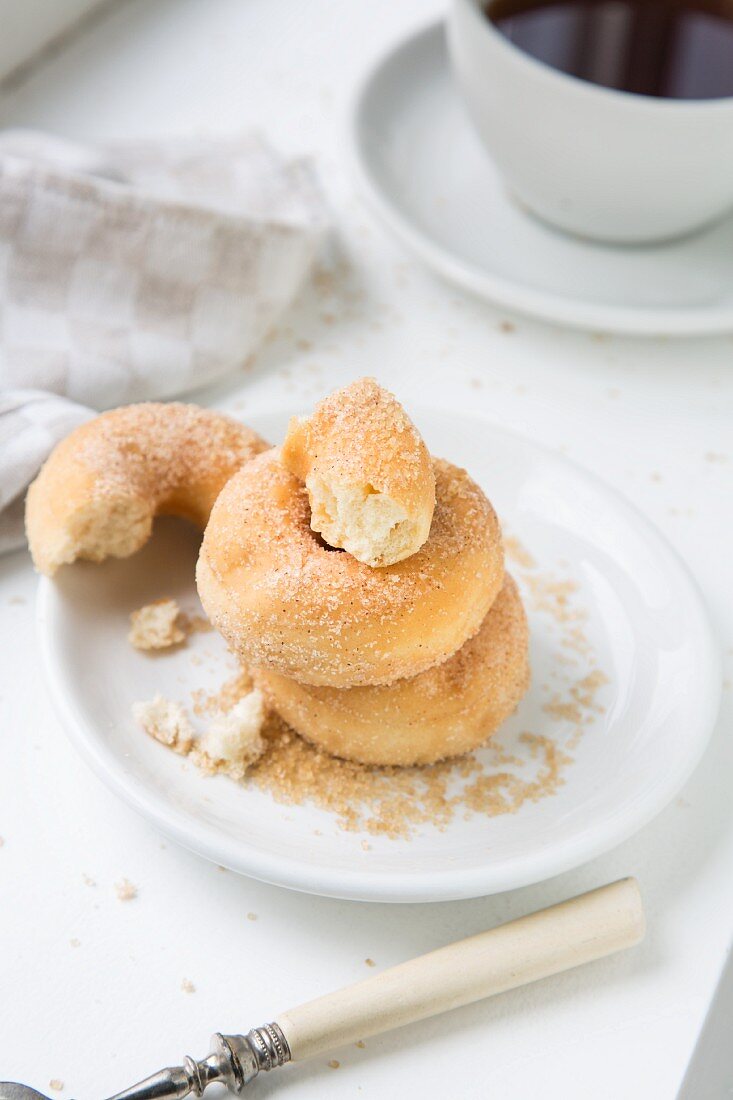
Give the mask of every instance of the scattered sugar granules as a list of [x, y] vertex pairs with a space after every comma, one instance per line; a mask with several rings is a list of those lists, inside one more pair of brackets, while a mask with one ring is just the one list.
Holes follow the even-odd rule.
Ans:
[[115, 884], [115, 890], [118, 900], [125, 902], [133, 900], [138, 896], [138, 892], [137, 887], [126, 878], [123, 878]]
[[560, 728], [556, 739], [545, 728], [541, 734], [526, 730], [516, 737], [514, 752], [507, 752], [499, 737], [490, 739], [480, 757], [474, 754], [421, 768], [387, 768], [367, 767], [331, 757], [307, 743], [274, 716], [270, 716], [264, 730], [268, 748], [250, 772], [252, 782], [283, 803], [308, 803], [335, 814], [339, 828], [395, 838], [408, 838], [424, 824], [444, 830], [457, 813], [492, 817], [516, 813], [522, 806], [555, 795], [565, 781], [566, 770], [572, 763], [571, 753], [593, 717], [603, 711], [596, 694], [607, 681], [602, 671], [592, 667], [582, 678], [568, 679], [561, 666], [592, 658], [591, 646], [585, 631], [586, 613], [577, 601], [578, 584], [539, 569], [533, 555], [514, 537], [505, 539], [508, 555], [519, 569], [530, 607], [549, 623], [557, 639], [553, 647], [555, 671], [559, 678], [546, 712], [558, 724], [573, 720], [570, 731]]
[[186, 993], [190, 994], [195, 993], [196, 989], [195, 985], [191, 980], [187, 978], [183, 978], [181, 984], [181, 990]]
[[[444, 830], [459, 811], [496, 816], [517, 811], [525, 801], [533, 801], [555, 793], [563, 781], [561, 771], [567, 759], [548, 738], [530, 742], [531, 734], [521, 735], [520, 743], [526, 746], [535, 773], [529, 780], [503, 770], [486, 774], [484, 766], [474, 754], [424, 767], [370, 767], [332, 757], [304, 741], [275, 716], [270, 715], [265, 727], [266, 751], [250, 772], [251, 781], [284, 804], [300, 804], [308, 802], [335, 815], [337, 825], [346, 832], [365, 832], [394, 839], [410, 837], [423, 824]], [[487, 747], [495, 764], [505, 760], [503, 753], [489, 742]]]
[[[490, 772], [474, 755], [429, 766], [414, 768], [368, 767], [330, 756], [302, 739], [274, 714], [267, 714], [262, 731], [264, 751], [247, 772], [249, 780], [283, 804], [311, 804], [334, 815], [339, 828], [349, 832], [361, 831], [394, 839], [408, 838], [421, 826], [428, 824], [443, 830], [458, 812], [491, 816], [517, 812], [523, 804], [554, 795], [564, 781], [563, 771], [571, 759], [548, 738], [526, 732], [517, 739], [525, 759], [508, 753], [496, 742], [488, 742]], [[196, 692], [194, 709], [201, 714], [236, 706], [237, 700], [251, 691], [251, 679], [244, 671], [223, 685], [214, 696]], [[549, 599], [549, 606], [563, 618], [571, 617], [567, 604], [570, 594], [563, 588], [560, 601]], [[506, 770], [510, 767], [523, 767], [529, 762], [534, 773], [526, 779]], [[362, 848], [367, 852], [371, 845], [363, 839]]]
[[182, 755], [188, 754], [193, 744], [194, 732], [185, 710], [180, 704], [157, 694], [151, 701], [134, 703], [132, 709], [133, 717], [151, 737]]
[[212, 632], [214, 628], [208, 619], [204, 616], [196, 614], [192, 615], [182, 612], [180, 613], [180, 623], [187, 636], [197, 633], [208, 633]]
[[192, 692], [193, 704], [193, 711], [198, 716], [209, 716], [227, 712], [251, 690], [253, 686], [252, 678], [248, 671], [242, 669], [232, 678], [224, 683], [217, 692], [209, 694], [201, 689], [197, 689]]
[[514, 563], [525, 569], [536, 569], [537, 563], [531, 554], [520, 542], [516, 537], [505, 535], [503, 539], [504, 546], [507, 557]]
[[132, 612], [130, 616], [131, 627], [128, 636], [129, 642], [136, 648], [142, 650], [159, 650], [179, 644], [186, 639], [186, 633], [181, 623], [181, 613], [177, 602], [171, 598], [161, 598]]
[[[333, 815], [339, 829], [395, 839], [408, 839], [424, 825], [444, 830], [457, 815], [494, 817], [518, 812], [522, 806], [555, 795], [564, 783], [573, 750], [594, 718], [605, 710], [596, 697], [608, 680], [595, 663], [586, 628], [587, 614], [577, 600], [578, 586], [574, 581], [539, 568], [532, 554], [511, 534], [504, 539], [508, 556], [519, 572], [528, 606], [546, 622], [553, 636], [550, 681], [541, 685], [546, 695], [543, 707], [550, 729], [543, 723], [540, 734], [526, 729], [513, 737], [510, 752], [498, 736], [489, 741], [482, 752], [428, 766], [412, 768], [368, 767], [332, 757], [302, 739], [274, 714], [264, 714], [264, 723], [253, 738], [259, 756], [247, 759], [247, 766], [228, 768], [224, 750], [228, 744], [239, 745], [236, 723], [256, 710], [259, 725], [259, 704], [252, 697], [252, 677], [244, 669], [214, 693], [192, 692], [194, 714], [214, 717], [209, 748], [218, 743], [219, 766], [204, 749], [208, 735], [193, 743], [192, 757], [207, 771], [225, 771], [239, 780], [244, 777], [282, 804], [301, 805], [307, 803]], [[363, 838], [360, 845], [367, 853], [372, 846]]]

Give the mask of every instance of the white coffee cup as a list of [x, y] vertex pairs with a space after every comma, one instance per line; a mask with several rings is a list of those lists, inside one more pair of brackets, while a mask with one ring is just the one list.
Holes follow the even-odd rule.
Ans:
[[733, 208], [733, 98], [686, 100], [663, 99], [612, 90], [572, 77], [532, 58], [507, 39], [487, 17], [479, 0], [454, 0], [448, 23], [449, 50], [455, 75], [476, 129], [514, 196], [539, 217], [560, 228], [579, 235], [619, 243], [643, 243], [676, 237], [697, 229]]

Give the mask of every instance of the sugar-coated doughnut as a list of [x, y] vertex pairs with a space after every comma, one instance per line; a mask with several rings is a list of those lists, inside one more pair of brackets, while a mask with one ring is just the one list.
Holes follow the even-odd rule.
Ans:
[[363, 378], [331, 394], [319, 403], [309, 418], [292, 418], [282, 450], [282, 460], [287, 469], [305, 483], [311, 508], [310, 526], [331, 546], [341, 548], [373, 568], [393, 564], [416, 552], [428, 539], [435, 503], [435, 480], [430, 455], [419, 433], [395, 397], [370, 378]]
[[329, 753], [361, 763], [377, 765], [404, 765], [425, 764], [468, 752], [483, 743], [514, 710], [529, 685], [527, 622], [515, 582], [506, 574], [504, 584], [477, 634], [446, 661], [410, 679], [403, 679], [389, 685], [341, 689], [303, 685], [266, 669], [255, 670], [252, 675], [273, 709], [298, 733]]
[[448, 657], [477, 632], [503, 581], [503, 549], [498, 521], [489, 501], [465, 471], [438, 459], [434, 464], [437, 499], [429, 539], [418, 552], [393, 565], [375, 570], [347, 553], [327, 548], [310, 527], [310, 507], [304, 486], [281, 462], [279, 449], [274, 449], [249, 461], [227, 484], [215, 503], [204, 534], [197, 570], [198, 591], [206, 613], [246, 666], [267, 668], [306, 683], [339, 687], [385, 683], [416, 674]]
[[37, 570], [52, 576], [60, 565], [79, 559], [100, 561], [109, 556], [126, 557], [146, 543], [156, 514], [173, 514], [183, 517], [204, 528], [214, 502], [226, 482], [246, 461], [269, 446], [256, 433], [231, 418], [196, 406], [177, 403], [147, 403], [123, 407], [107, 412], [80, 426], [56, 446], [29, 490], [26, 508], [26, 525], [30, 549]]

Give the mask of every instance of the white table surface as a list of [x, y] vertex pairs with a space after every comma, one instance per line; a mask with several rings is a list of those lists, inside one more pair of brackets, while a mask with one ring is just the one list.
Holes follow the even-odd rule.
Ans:
[[[338, 1071], [324, 1059], [259, 1080], [252, 1094], [303, 1097], [495, 1097], [501, 1100], [670, 1100], [675, 1096], [715, 986], [733, 930], [733, 865], [731, 700], [727, 690], [712, 747], [682, 796], [636, 837], [600, 860], [547, 883], [498, 897], [430, 906], [359, 905], [299, 895], [227, 874], [165, 841], [93, 778], [68, 745], [44, 695], [34, 644], [33, 601], [36, 582], [25, 553], [0, 559], [0, 1079], [22, 1079], [48, 1092], [51, 1079], [65, 1082], [61, 1097], [103, 1097], [188, 1052], [202, 1057], [211, 1030], [245, 1030], [293, 1004], [365, 975], [367, 956], [381, 967], [620, 876], [638, 875], [648, 909], [649, 937], [636, 951], [338, 1053]], [[373, 373], [406, 400], [472, 410], [566, 452], [623, 490], [663, 530], [696, 572], [709, 602], [730, 671], [733, 636], [733, 589], [730, 582], [733, 378], [733, 339], [636, 341], [571, 334], [513, 317], [514, 331], [502, 330], [503, 315], [437, 281], [402, 254], [361, 207], [343, 170], [338, 146], [347, 96], [361, 67], [394, 38], [440, 10], [430, 0], [130, 0], [0, 99], [0, 125], [35, 125], [80, 138], [227, 132], [252, 123], [263, 126], [283, 150], [315, 152], [339, 225], [349, 270], [334, 292], [308, 291], [255, 362], [206, 399], [239, 412], [313, 399], [360, 373]], [[125, 876], [139, 888], [136, 900], [120, 902], [113, 885]]]

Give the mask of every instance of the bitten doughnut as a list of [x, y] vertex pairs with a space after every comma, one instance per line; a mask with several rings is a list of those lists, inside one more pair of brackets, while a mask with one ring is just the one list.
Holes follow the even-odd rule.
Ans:
[[514, 710], [529, 685], [527, 621], [515, 582], [506, 574], [504, 584], [477, 634], [448, 660], [412, 678], [400, 680], [390, 685], [341, 689], [305, 686], [266, 669], [254, 670], [253, 677], [274, 710], [298, 733], [329, 753], [361, 763], [379, 765], [404, 765], [425, 764], [472, 750], [485, 741]]
[[362, 562], [375, 567], [393, 564], [416, 552], [428, 539], [435, 503], [435, 480], [430, 455], [419, 433], [396, 398], [370, 378], [362, 378], [319, 402], [310, 418], [292, 418], [282, 450], [282, 463], [305, 484], [311, 508], [310, 526], [331, 546], [342, 548]]
[[310, 527], [310, 508], [304, 485], [282, 465], [278, 448], [255, 457], [229, 481], [215, 503], [204, 536], [197, 568], [198, 591], [207, 615], [245, 665], [270, 669], [306, 683], [338, 687], [389, 682], [418, 673], [453, 654], [479, 628], [503, 581], [503, 551], [498, 520], [487, 498], [465, 471], [443, 461], [435, 461], [436, 503], [429, 540], [415, 554], [391, 566], [375, 570], [347, 553], [326, 547]]
[[256, 433], [229, 417], [193, 405], [147, 403], [119, 408], [101, 415], [80, 426], [56, 446], [29, 490], [26, 508], [26, 525], [30, 549], [37, 570], [51, 576], [61, 565], [81, 558], [99, 562], [108, 556], [127, 557], [147, 542], [156, 514], [175, 514], [204, 528], [217, 495], [228, 480], [247, 460], [269, 447]]

